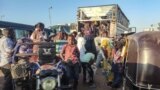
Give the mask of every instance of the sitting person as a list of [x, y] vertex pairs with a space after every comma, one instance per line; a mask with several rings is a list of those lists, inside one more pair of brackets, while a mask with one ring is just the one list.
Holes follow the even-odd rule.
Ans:
[[[17, 52], [14, 52], [15, 55], [16, 53], [23, 54], [30, 54], [34, 51], [32, 51], [33, 45], [31, 44], [22, 44], [25, 43], [32, 43], [32, 40], [28, 38], [24, 37], [18, 40], [15, 48]], [[28, 62], [30, 66], [32, 70], [31, 69], [32, 72], [30, 73], [34, 74], [37, 70], [39, 68], [35, 62], [32, 62], [31, 57], [32, 59], [32, 55], [29, 55], [25, 56], [27, 55], [24, 55], [20, 56], [17, 57], [16, 55], [14, 60], [16, 61], [14, 61], [15, 63], [18, 62], [18, 63], [22, 61], [27, 61], [27, 64]]]
[[[19, 57], [15, 56], [15, 54], [20, 53], [24, 53], [22, 54], [27, 53], [32, 53], [32, 45], [30, 44], [31, 45], [27, 44], [22, 44], [25, 43], [32, 43], [32, 40], [28, 38], [24, 37], [18, 40], [17, 41], [15, 48], [14, 46], [14, 51], [13, 55], [12, 60], [13, 63], [17, 62], [18, 58]], [[21, 58], [22, 58], [22, 57], [21, 56]]]

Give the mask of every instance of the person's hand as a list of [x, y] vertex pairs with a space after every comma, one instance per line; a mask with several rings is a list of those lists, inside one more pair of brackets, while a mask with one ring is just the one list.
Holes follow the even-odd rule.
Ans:
[[94, 62], [94, 60], [90, 60], [89, 63], [91, 66]]
[[67, 61], [67, 63], [71, 62], [71, 59], [67, 59], [66, 63]]
[[61, 59], [62, 63], [66, 63], [66, 62], [63, 58], [62, 61]]
[[20, 38], [18, 41], [17, 39], [17, 44], [19, 44], [19, 45], [23, 43], [23, 42]]
[[39, 37], [40, 41], [43, 41], [44, 40], [43, 36], [41, 36]]
[[12, 56], [12, 54], [8, 52], [7, 51], [6, 55], [8, 58]]

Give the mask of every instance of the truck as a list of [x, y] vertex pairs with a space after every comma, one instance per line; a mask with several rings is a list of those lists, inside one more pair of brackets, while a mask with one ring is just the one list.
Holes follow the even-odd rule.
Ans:
[[108, 36], [110, 37], [114, 37], [118, 35], [120, 35], [125, 31], [130, 31], [129, 26], [130, 23], [128, 18], [126, 16], [122, 11], [120, 7], [118, 6], [120, 5], [114, 4], [109, 4], [111, 5], [106, 5], [92, 6], [78, 7], [77, 15], [78, 27], [78, 31], [81, 32], [81, 28], [83, 27], [84, 22], [88, 22], [95, 23], [97, 28], [98, 27], [99, 27], [101, 23], [105, 23], [107, 32], [108, 32]]

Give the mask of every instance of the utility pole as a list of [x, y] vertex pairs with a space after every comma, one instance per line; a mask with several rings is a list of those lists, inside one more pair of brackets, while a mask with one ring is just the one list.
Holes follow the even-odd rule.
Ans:
[[48, 11], [49, 9], [49, 16], [50, 26], [52, 26], [52, 22], [51, 13], [52, 6], [50, 7], [49, 7]]
[[1, 15], [0, 17], [2, 18], [0, 19], [2, 22], [2, 20], [5, 16], [6, 15]]
[[158, 28], [157, 28], [160, 32], [160, 23], [158, 23]]

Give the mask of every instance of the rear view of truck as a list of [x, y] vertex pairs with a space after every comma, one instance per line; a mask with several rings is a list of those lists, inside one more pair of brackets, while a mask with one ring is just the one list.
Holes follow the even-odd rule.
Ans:
[[129, 27], [129, 21], [118, 5], [114, 4], [110, 5], [95, 6], [79, 7], [78, 10], [77, 16], [78, 22], [78, 31], [82, 32], [82, 29], [84, 25], [85, 22], [86, 24], [86, 22], [90, 24], [90, 26], [94, 26], [95, 29], [96, 27], [95, 35], [96, 33], [96, 37], [97, 36], [102, 25], [102, 23], [104, 27], [106, 32], [108, 32], [108, 36], [110, 37], [114, 37], [118, 35], [119, 35], [125, 31], [128, 31], [129, 30], [128, 25]]

